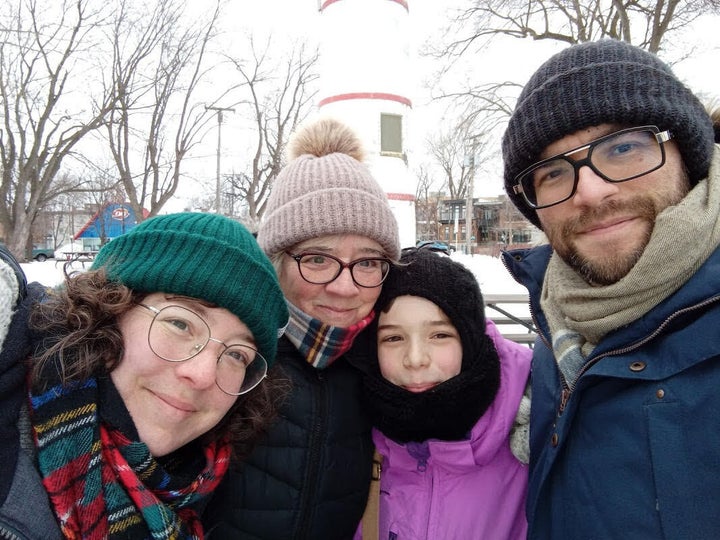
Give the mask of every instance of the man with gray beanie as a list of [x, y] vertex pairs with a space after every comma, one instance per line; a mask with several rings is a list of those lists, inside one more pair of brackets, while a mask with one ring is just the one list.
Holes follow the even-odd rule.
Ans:
[[571, 46], [547, 60], [524, 87], [503, 139], [505, 190], [522, 213], [546, 234], [550, 245], [504, 253], [504, 262], [516, 278], [529, 289], [532, 315], [539, 331], [533, 355], [530, 436], [531, 461], [527, 511], [530, 539], [587, 538], [720, 538], [720, 402], [717, 398], [720, 378], [720, 147], [715, 143], [712, 121], [700, 101], [657, 56], [621, 41], [604, 40]]
[[370, 423], [361, 405], [361, 376], [344, 358], [355, 338], [374, 318], [373, 308], [392, 262], [398, 261], [400, 249], [397, 224], [383, 190], [363, 162], [363, 152], [358, 137], [348, 127], [332, 119], [322, 119], [299, 130], [290, 141], [290, 161], [276, 178], [258, 234], [258, 242], [273, 262], [290, 312], [289, 326], [278, 344], [278, 362], [292, 383], [291, 393], [280, 411], [280, 418], [239, 472], [229, 474], [207, 510], [205, 523], [217, 538], [339, 540], [352, 537], [366, 505], [371, 475], [373, 447], [370, 435]]

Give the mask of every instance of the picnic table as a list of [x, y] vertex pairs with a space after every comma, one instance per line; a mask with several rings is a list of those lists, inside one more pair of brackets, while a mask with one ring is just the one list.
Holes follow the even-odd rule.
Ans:
[[81, 263], [83, 268], [85, 268], [85, 263], [89, 262], [92, 263], [98, 251], [94, 250], [85, 250], [81, 251], [62, 252], [65, 258], [55, 262], [63, 262], [63, 264], [67, 266], [72, 266], [75, 262]]

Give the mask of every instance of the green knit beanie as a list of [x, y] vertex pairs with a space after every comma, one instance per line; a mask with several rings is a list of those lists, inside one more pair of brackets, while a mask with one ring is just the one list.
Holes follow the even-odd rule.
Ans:
[[105, 268], [109, 278], [120, 282], [138, 292], [160, 292], [182, 295], [204, 300], [226, 309], [237, 316], [251, 330], [260, 353], [266, 358], [269, 368], [274, 363], [278, 339], [284, 330], [289, 317], [285, 300], [272, 265], [250, 232], [238, 222], [216, 214], [190, 213], [178, 213], [151, 218], [108, 243], [97, 254], [91, 269]]

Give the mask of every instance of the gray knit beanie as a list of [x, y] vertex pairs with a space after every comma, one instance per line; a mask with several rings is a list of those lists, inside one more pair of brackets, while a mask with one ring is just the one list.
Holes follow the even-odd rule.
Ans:
[[360, 141], [354, 132], [336, 120], [322, 119], [297, 132], [290, 143], [289, 155], [291, 160], [276, 178], [258, 234], [258, 242], [266, 253], [272, 256], [308, 239], [334, 234], [353, 234], [367, 237], [379, 242], [389, 259], [398, 260], [400, 252], [398, 226], [383, 190], [362, 162], [363, 154]]
[[572, 46], [554, 55], [535, 72], [523, 89], [502, 141], [505, 190], [518, 209], [534, 224], [541, 227], [536, 212], [526, 204], [521, 195], [512, 193], [516, 175], [540, 159], [541, 152], [550, 144], [581, 129], [606, 123], [628, 126], [655, 125], [661, 130], [669, 129], [673, 135], [693, 184], [707, 176], [713, 151], [714, 135], [710, 117], [698, 98], [673, 74], [670, 68], [655, 55], [625, 42], [607, 39]]

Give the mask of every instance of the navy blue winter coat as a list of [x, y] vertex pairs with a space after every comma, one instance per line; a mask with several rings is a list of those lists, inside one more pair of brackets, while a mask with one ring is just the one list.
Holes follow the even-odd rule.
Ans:
[[515, 277], [529, 288], [532, 313], [541, 335], [536, 342], [532, 371], [531, 457], [527, 510], [530, 539], [708, 539], [720, 539], [720, 249], [716, 251], [685, 285], [639, 320], [604, 337], [593, 352], [573, 389], [564, 388], [551, 350], [547, 324], [538, 302], [550, 251], [549, 246], [505, 254], [504, 261]]

